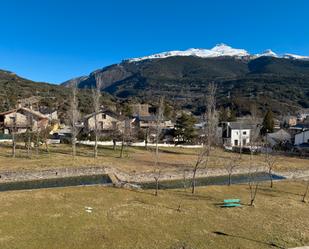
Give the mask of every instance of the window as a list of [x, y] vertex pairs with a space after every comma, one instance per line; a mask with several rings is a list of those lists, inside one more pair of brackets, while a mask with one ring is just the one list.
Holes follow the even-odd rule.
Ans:
[[234, 145], [237, 146], [238, 146], [238, 140], [234, 140]]
[[246, 135], [248, 133], [245, 131], [243, 131], [243, 135]]
[[102, 119], [106, 119], [106, 114], [102, 114]]
[[102, 130], [103, 130], [103, 122], [99, 122], [98, 125], [99, 123], [99, 129]]

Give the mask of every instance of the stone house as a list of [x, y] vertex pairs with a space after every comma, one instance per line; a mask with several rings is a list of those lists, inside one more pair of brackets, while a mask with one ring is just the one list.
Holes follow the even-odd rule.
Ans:
[[149, 111], [150, 107], [149, 104], [131, 104], [132, 114], [133, 117], [142, 116], [148, 116], [150, 115]]
[[272, 147], [276, 146], [277, 145], [281, 145], [285, 143], [291, 143], [292, 139], [292, 137], [290, 133], [283, 129], [281, 129], [277, 131], [272, 133], [267, 133], [265, 137], [265, 142]]
[[124, 130], [125, 122], [124, 118], [114, 112], [107, 110], [101, 110], [97, 113], [93, 113], [89, 114], [84, 117], [84, 125], [85, 129], [89, 132], [95, 130], [95, 120], [97, 120], [97, 126], [99, 131], [102, 132], [106, 132], [118, 130], [120, 131]]
[[9, 134], [14, 131], [17, 133], [23, 133], [27, 131], [27, 129], [32, 129], [30, 130], [35, 131], [39, 129], [43, 129], [47, 127], [49, 123], [49, 118], [45, 115], [37, 111], [31, 110], [33, 109], [23, 107], [19, 107], [19, 108], [0, 113], [0, 131], [4, 133], [5, 134]]
[[[146, 116], [139, 116], [135, 118], [135, 124], [138, 128], [147, 129], [153, 129], [157, 127], [157, 117], [154, 115], [150, 115]], [[170, 129], [174, 128], [174, 125], [172, 121], [164, 119], [160, 121], [159, 125], [161, 129]]]

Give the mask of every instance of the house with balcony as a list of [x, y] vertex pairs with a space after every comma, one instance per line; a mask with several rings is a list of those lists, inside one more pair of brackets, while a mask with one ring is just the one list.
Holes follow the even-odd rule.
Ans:
[[250, 145], [252, 137], [254, 134], [258, 129], [258, 125], [250, 123], [240, 122], [225, 122], [221, 124], [222, 128], [222, 132], [223, 144], [227, 146], [234, 147], [245, 147]]

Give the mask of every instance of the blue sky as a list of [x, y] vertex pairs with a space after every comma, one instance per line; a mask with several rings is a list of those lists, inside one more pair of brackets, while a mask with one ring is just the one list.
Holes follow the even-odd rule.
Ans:
[[111, 1], [95, 0], [8, 0], [1, 1], [0, 28], [0, 68], [12, 71], [24, 77], [37, 81], [59, 83], [71, 78], [88, 74], [92, 71], [110, 64], [119, 62], [126, 58], [136, 57], [169, 50], [179, 50], [193, 47], [202, 48], [212, 48], [215, 44], [223, 42], [236, 48], [243, 48], [254, 54], [269, 48], [280, 54], [287, 52], [305, 55], [309, 55], [309, 1], [305, 0], [292, 1], [288, 0], [222, 0], [218, 1], [194, 0], [115, 0]]

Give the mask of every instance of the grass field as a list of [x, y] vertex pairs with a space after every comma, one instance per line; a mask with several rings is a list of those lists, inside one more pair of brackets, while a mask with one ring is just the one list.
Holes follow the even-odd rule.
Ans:
[[[97, 159], [93, 159], [93, 148], [85, 146], [78, 146], [78, 155], [74, 161], [71, 155], [71, 147], [67, 145], [56, 145], [50, 146], [50, 152], [46, 153], [42, 148], [38, 157], [33, 149], [31, 158], [28, 158], [26, 150], [22, 148], [17, 149], [17, 158], [11, 158], [11, 147], [2, 145], [0, 147], [0, 171], [24, 169], [22, 170], [35, 170], [55, 168], [99, 166], [105, 166], [114, 167], [123, 171], [130, 172], [146, 172], [153, 171], [154, 167], [154, 160], [155, 154], [152, 149], [146, 150], [143, 148], [129, 147], [125, 154], [124, 158], [119, 158], [120, 152], [119, 147], [115, 152], [112, 148], [106, 147], [100, 147], [99, 151], [99, 155]], [[189, 168], [196, 162], [197, 149], [171, 148], [160, 148], [159, 161], [159, 165], [163, 171], [171, 171]], [[274, 170], [278, 171], [283, 170], [304, 169], [308, 169], [309, 160], [295, 157], [277, 156], [276, 165]], [[211, 158], [209, 164], [209, 168], [223, 168], [229, 162], [231, 157], [237, 159], [239, 154], [226, 152], [220, 149], [216, 149], [211, 154]], [[242, 154], [240, 161], [238, 163], [239, 167], [247, 167], [248, 163], [249, 155]], [[254, 158], [255, 163], [261, 166], [265, 165], [265, 156], [257, 154]]]
[[[300, 182], [283, 182], [276, 182], [274, 188], [270, 189], [267, 184], [261, 186], [257, 196], [255, 208], [244, 205], [240, 208], [224, 209], [217, 205], [226, 198], [240, 198], [244, 204], [249, 203], [249, 193], [246, 185], [220, 186], [213, 186], [198, 188], [195, 196], [182, 189], [176, 190], [160, 191], [158, 197], [154, 196], [152, 191], [135, 191], [99, 186], [3, 192], [0, 193], [0, 249], [97, 249], [101, 248], [116, 249], [209, 249], [239, 248], [243, 249], [286, 248], [305, 245], [309, 245], [309, 204], [300, 201], [305, 185]], [[85, 205], [93, 208], [92, 214], [85, 211]], [[177, 210], [180, 204], [180, 211]]]

